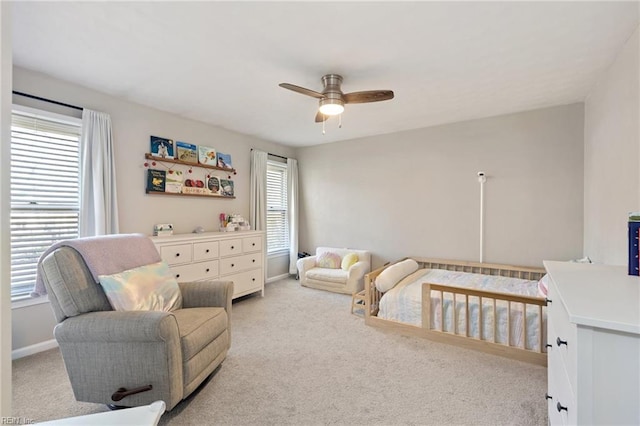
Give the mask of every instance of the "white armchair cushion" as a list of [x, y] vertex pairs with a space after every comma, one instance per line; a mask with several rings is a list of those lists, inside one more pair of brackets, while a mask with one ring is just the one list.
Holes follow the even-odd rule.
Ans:
[[315, 267], [308, 271], [306, 275], [307, 279], [337, 283], [346, 283], [348, 276], [348, 272], [341, 270], [343, 269], [327, 268], [323, 268]]

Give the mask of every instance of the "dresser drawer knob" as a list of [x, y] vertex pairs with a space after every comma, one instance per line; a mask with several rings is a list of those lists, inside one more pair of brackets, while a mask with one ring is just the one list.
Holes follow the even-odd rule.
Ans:
[[180, 277], [180, 274], [176, 274], [175, 277], [178, 278]]
[[236, 247], [233, 246], [231, 246], [231, 250], [232, 250]]
[[232, 263], [231, 266], [232, 267], [236, 266]]
[[206, 270], [207, 273], [211, 271], [210, 270], [208, 267]]
[[547, 400], [552, 399], [554, 398], [547, 393], [545, 393], [545, 399]]
[[560, 402], [558, 402], [556, 406], [558, 412], [560, 412], [564, 410], [564, 411], [568, 411], [568, 408], [566, 406], [562, 406]]
[[210, 249], [206, 249], [206, 251], [204, 252], [209, 253], [210, 251]]
[[558, 337], [556, 340], [556, 342], [557, 346], [566, 345], [567, 345], [567, 341], [564, 341], [562, 340]]
[[548, 304], [552, 303], [552, 300], [547, 298], [545, 298], [546, 303]]
[[254, 264], [256, 260], [254, 259], [252, 259], [252, 261]]
[[180, 253], [176, 253], [175, 256], [178, 257], [180, 256]]
[[255, 278], [251, 278], [253, 279], [251, 280], [255, 282], [256, 279]]
[[255, 243], [252, 243], [252, 246], [255, 246]]

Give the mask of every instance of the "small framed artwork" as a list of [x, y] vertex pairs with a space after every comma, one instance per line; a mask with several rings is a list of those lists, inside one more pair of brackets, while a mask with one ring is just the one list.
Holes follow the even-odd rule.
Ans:
[[220, 181], [221, 195], [226, 196], [234, 196], [234, 183], [232, 180], [224, 179], [220, 179]]
[[174, 151], [175, 147], [174, 145], [174, 141], [170, 139], [154, 136], [150, 136], [150, 145], [151, 155], [162, 158], [174, 159]]
[[163, 170], [147, 169], [147, 187], [146, 189], [147, 193], [152, 192], [165, 192], [166, 178], [166, 172]]
[[211, 165], [213, 166], [216, 165], [216, 149], [208, 147], [199, 145], [198, 148], [198, 161], [200, 164]]
[[207, 190], [208, 188], [210, 194], [217, 195], [221, 195], [221, 184], [220, 179], [216, 176], [210, 176], [207, 180]]
[[198, 163], [198, 158], [197, 147], [196, 145], [185, 142], [178, 141], [176, 144], [177, 158], [178, 160], [190, 163]]
[[178, 170], [167, 170], [166, 173], [165, 192], [174, 193], [181, 193], [183, 186], [183, 172]]
[[218, 152], [217, 155], [217, 167], [228, 168], [232, 168], [232, 166], [231, 155]]

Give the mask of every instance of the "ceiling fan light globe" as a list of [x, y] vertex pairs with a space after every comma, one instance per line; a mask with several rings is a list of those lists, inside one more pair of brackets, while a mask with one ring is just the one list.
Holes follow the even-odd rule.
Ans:
[[344, 107], [342, 104], [336, 103], [326, 103], [321, 105], [320, 106], [320, 112], [324, 114], [325, 115], [336, 115], [340, 114], [344, 111]]

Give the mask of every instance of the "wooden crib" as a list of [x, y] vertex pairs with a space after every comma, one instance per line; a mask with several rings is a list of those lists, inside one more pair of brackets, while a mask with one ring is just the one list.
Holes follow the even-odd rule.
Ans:
[[[545, 366], [547, 361], [546, 343], [543, 339], [543, 332], [546, 325], [544, 309], [547, 300], [543, 298], [426, 283], [422, 283], [422, 327], [377, 317], [380, 301], [382, 294], [375, 286], [375, 278], [390, 265], [386, 265], [365, 275], [365, 324], [391, 330], [440, 342], [447, 343]], [[505, 343], [496, 343], [496, 307], [498, 303], [507, 304], [508, 312], [507, 328], [511, 323], [512, 303], [521, 304], [523, 319], [523, 337], [526, 342], [526, 310], [535, 310], [538, 314], [537, 321], [539, 340], [534, 350], [512, 344], [510, 337]], [[421, 269], [439, 269], [487, 275], [500, 276], [530, 280], [538, 280], [546, 273], [543, 268], [522, 267], [507, 265], [412, 257], [418, 264]], [[453, 322], [457, 322], [455, 304], [462, 300], [465, 305], [467, 326], [461, 334], [454, 326], [453, 331], [444, 331], [444, 311], [439, 312], [442, 318], [438, 328], [431, 323], [431, 304], [432, 290], [440, 295], [440, 299], [444, 300], [445, 295], [452, 295], [454, 301]], [[493, 304], [493, 339], [483, 339], [483, 303]], [[469, 333], [469, 321], [477, 320], [480, 328], [479, 337], [472, 337]], [[480, 307], [475, 314], [481, 316], [475, 319], [469, 308], [469, 297], [480, 301]], [[507, 336], [510, 336], [510, 330], [506, 330]]]

